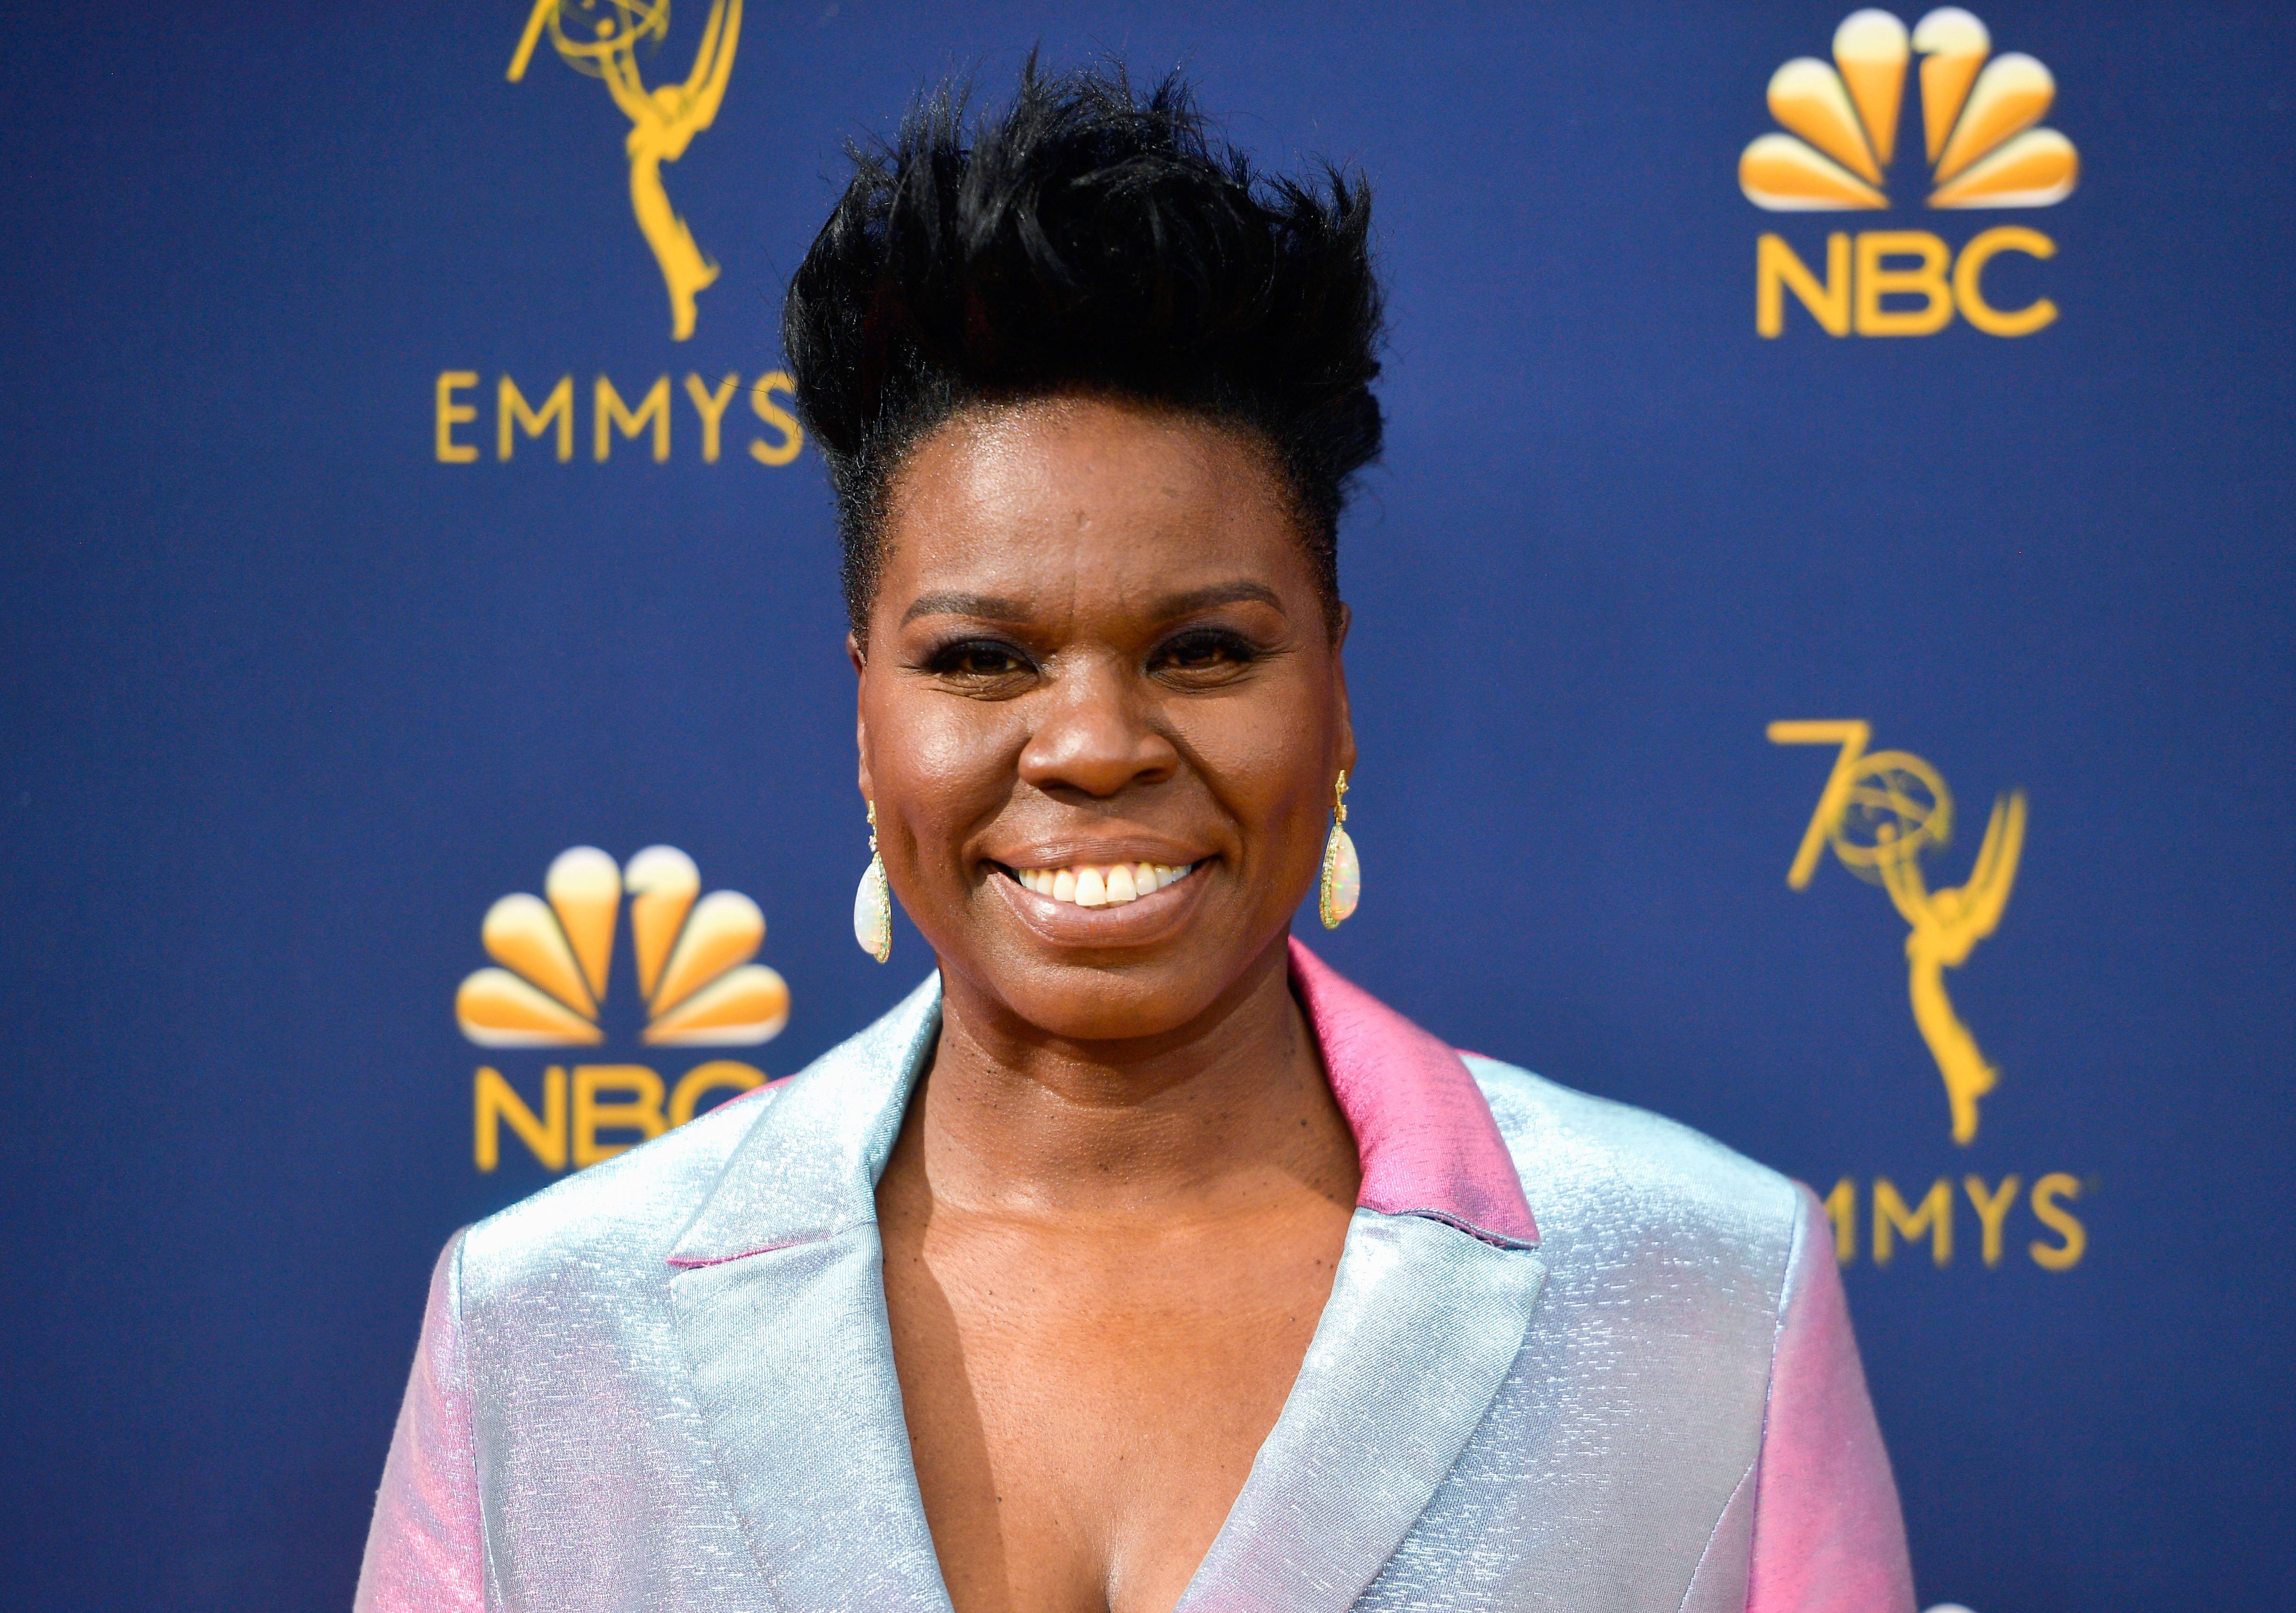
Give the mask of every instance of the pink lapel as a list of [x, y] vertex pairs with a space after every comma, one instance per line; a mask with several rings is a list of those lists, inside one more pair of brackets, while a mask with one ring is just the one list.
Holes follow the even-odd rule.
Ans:
[[1453, 1049], [1338, 975], [1294, 938], [1291, 944], [1291, 975], [1317, 1036], [1335, 1098], [1357, 1139], [1363, 1168], [1359, 1206], [1385, 1215], [1415, 1215], [1440, 1220], [1501, 1247], [1534, 1247], [1540, 1238], [1517, 1171], [1480, 1087]]

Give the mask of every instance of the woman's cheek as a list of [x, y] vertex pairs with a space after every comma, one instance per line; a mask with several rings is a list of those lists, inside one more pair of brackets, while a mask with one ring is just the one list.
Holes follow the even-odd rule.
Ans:
[[1191, 748], [1231, 810], [1260, 833], [1288, 839], [1303, 815], [1312, 815], [1334, 781], [1323, 779], [1324, 759], [1329, 749], [1332, 709], [1296, 679], [1284, 679], [1265, 688], [1263, 698], [1209, 704], [1191, 737]]
[[876, 776], [898, 782], [900, 814], [912, 827], [920, 869], [966, 871], [958, 866], [966, 839], [1009, 793], [1016, 724], [1008, 707], [951, 699], [911, 701], [882, 734], [873, 725], [871, 748], [879, 754]]

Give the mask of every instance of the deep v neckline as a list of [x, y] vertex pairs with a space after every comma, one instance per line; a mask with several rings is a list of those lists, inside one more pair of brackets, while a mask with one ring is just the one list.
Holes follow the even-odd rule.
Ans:
[[[1352, 1216], [1332, 1290], [1283, 1409], [1174, 1613], [1281, 1609], [1335, 1613], [1355, 1601], [1423, 1511], [1507, 1376], [1546, 1278], [1527, 1202], [1479, 1089], [1452, 1051], [1325, 970], [1295, 944], [1294, 975], [1364, 1158], [1365, 1199]], [[695, 1395], [731, 1502], [783, 1613], [824, 1613], [857, 1606], [954, 1613], [929, 1531], [902, 1410], [883, 1284], [873, 1190], [939, 1026], [937, 978], [866, 1032], [776, 1087], [671, 1255], [670, 1306]], [[1404, 1208], [1370, 1201], [1374, 1191], [1423, 1200]]]

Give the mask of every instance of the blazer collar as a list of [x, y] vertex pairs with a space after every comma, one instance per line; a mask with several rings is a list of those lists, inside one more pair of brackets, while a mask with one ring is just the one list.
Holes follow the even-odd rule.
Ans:
[[1392, 1556], [1447, 1478], [1514, 1366], [1547, 1273], [1536, 1250], [1487, 1241], [1425, 1215], [1386, 1216], [1359, 1208], [1350, 1227], [1332, 1292], [1292, 1388], [1229, 1514], [1174, 1613], [1337, 1613], [1352, 1607]]
[[1226, 1521], [1175, 1613], [1336, 1613], [1353, 1605], [1416, 1523], [1486, 1414], [1518, 1357], [1546, 1273], [1534, 1249], [1539, 1237], [1515, 1165], [1480, 1089], [1455, 1051], [1337, 975], [1295, 939], [1292, 944], [1292, 978], [1315, 1028], [1333, 1093], [1358, 1142], [1363, 1183], [1333, 1288], [1292, 1388]]
[[698, 1409], [752, 1553], [782, 1613], [839, 1613], [849, 1608], [947, 1613], [950, 1606], [924, 1515], [905, 1423], [885, 1304], [873, 1190], [939, 1028], [939, 981], [932, 977], [870, 1028], [753, 1101], [765, 1105], [671, 1253], [668, 1302]]
[[[1522, 1186], [1478, 1087], [1452, 1050], [1340, 978], [1294, 942], [1292, 973], [1363, 1158], [1363, 1191], [1328, 1302], [1290, 1396], [1177, 1613], [1338, 1613], [1354, 1602], [1410, 1530], [1487, 1412], [1519, 1353], [1546, 1274]], [[939, 1029], [937, 976], [861, 1035], [773, 1089], [708, 1200], [672, 1249], [668, 1301], [701, 1416], [752, 1549], [784, 1613], [824, 1613], [854, 1606], [946, 1613], [948, 1608], [910, 1455], [885, 1310], [873, 1189]]]
[[1456, 1051], [1337, 974], [1295, 938], [1291, 943], [1292, 977], [1317, 1036], [1333, 1094], [1356, 1136], [1363, 1168], [1358, 1206], [1390, 1216], [1411, 1215], [1443, 1221], [1501, 1247], [1533, 1247], [1539, 1236], [1514, 1163], [1479, 1087]]
[[709, 1198], [679, 1237], [668, 1259], [676, 1267], [704, 1266], [790, 1246], [829, 1240], [857, 1225], [875, 1224], [874, 1186], [895, 1142], [914, 1085], [936, 1044], [940, 1022], [939, 978], [935, 972], [869, 1028], [752, 1100], [767, 1105], [732, 1155]]

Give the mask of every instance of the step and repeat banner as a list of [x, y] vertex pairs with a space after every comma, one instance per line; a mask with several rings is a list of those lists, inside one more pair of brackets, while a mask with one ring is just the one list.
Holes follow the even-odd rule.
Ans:
[[434, 1254], [455, 1229], [806, 1061], [873, 1018], [931, 966], [905, 923], [882, 969], [852, 946], [849, 892], [866, 858], [830, 504], [776, 348], [778, 297], [839, 188], [844, 144], [884, 135], [920, 86], [955, 71], [999, 99], [1025, 53], [1188, 71], [1230, 136], [1278, 168], [1322, 152], [1369, 173], [1392, 304], [1389, 449], [1344, 527], [1363, 905], [1323, 949], [1341, 969], [1455, 1042], [1682, 1118], [1809, 1183], [1824, 1200], [1906, 1502], [1922, 1600], [1991, 1613], [2277, 1607], [2291, 1555], [2291, 1048], [2296, 1037], [2296, 453], [2291, 446], [2296, 26], [2273, 7], [1660, 5], [892, 4], [846, 0], [468, 0], [457, 5], [9, 8], [9, 482], [0, 577], [11, 1270], [4, 1485], [16, 1606], [154, 1609], [346, 1606]]

